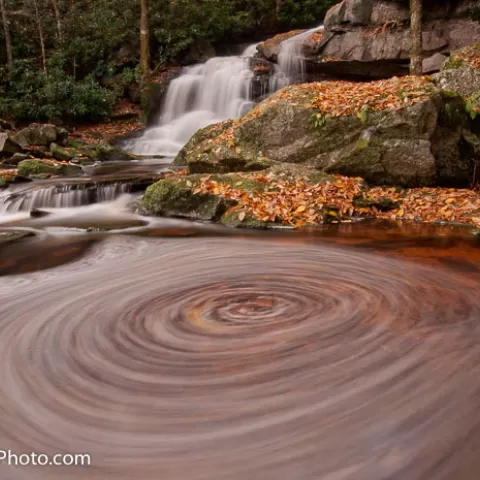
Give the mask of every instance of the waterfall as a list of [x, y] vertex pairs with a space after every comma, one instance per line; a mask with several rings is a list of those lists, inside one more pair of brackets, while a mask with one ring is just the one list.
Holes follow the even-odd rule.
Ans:
[[269, 88], [271, 92], [292, 84], [302, 83], [306, 81], [306, 70], [305, 61], [302, 50], [304, 42], [314, 33], [320, 30], [323, 30], [323, 26], [319, 26], [294, 36], [284, 41], [280, 45], [280, 51], [278, 55], [277, 63], [275, 71], [270, 80]]
[[94, 186], [81, 184], [30, 188], [0, 196], [0, 213], [12, 213], [22, 211], [27, 211], [39, 208], [65, 208], [76, 207], [95, 203], [111, 201], [123, 194], [128, 193], [130, 185], [124, 183], [107, 184]]
[[[184, 68], [180, 76], [172, 80], [168, 88], [157, 126], [150, 128], [139, 138], [127, 142], [125, 148], [135, 154], [144, 156], [155, 155], [174, 157], [187, 142], [196, 131], [208, 125], [228, 119], [242, 117], [254, 104], [252, 97], [252, 85], [253, 73], [250, 67], [251, 57], [255, 56], [257, 44], [253, 44], [246, 49], [241, 56], [215, 57], [202, 64]], [[300, 83], [305, 80], [305, 65], [302, 53], [303, 42], [312, 34], [324, 27], [316, 27], [282, 42], [277, 65], [269, 83], [267, 93], [272, 93], [278, 89], [293, 83]]]
[[250, 68], [250, 57], [256, 52], [256, 44], [247, 48], [241, 56], [215, 57], [202, 64], [185, 68], [180, 76], [170, 83], [159, 120], [159, 125], [150, 129], [139, 139], [134, 140], [127, 148], [137, 155], [163, 155], [167, 157], [173, 157], [177, 153], [196, 131], [210, 124], [230, 118], [237, 118], [246, 113], [253, 105], [251, 94], [251, 81], [253, 77], [253, 73]]

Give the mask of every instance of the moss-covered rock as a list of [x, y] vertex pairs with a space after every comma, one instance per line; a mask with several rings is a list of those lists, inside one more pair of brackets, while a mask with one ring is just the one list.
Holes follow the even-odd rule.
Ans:
[[220, 218], [220, 223], [226, 226], [236, 228], [250, 228], [261, 229], [272, 228], [280, 226], [280, 224], [271, 222], [265, 222], [256, 218], [252, 214], [248, 213], [242, 215], [242, 212], [234, 209], [230, 209]]
[[229, 207], [237, 202], [209, 193], [195, 193], [196, 177], [187, 177], [181, 180], [175, 179], [164, 179], [148, 187], [142, 200], [139, 210], [142, 214], [164, 216], [181, 217], [204, 221], [219, 220]]
[[55, 161], [34, 159], [32, 160], [27, 160], [21, 161], [18, 165], [18, 175], [29, 178], [47, 178], [51, 176], [70, 176], [77, 175], [82, 173], [82, 169], [79, 167]]
[[[376, 83], [344, 85], [338, 82], [326, 82], [288, 87], [279, 91], [236, 122], [228, 121], [201, 130], [194, 135], [174, 161], [178, 165], [186, 165], [191, 173], [204, 172], [250, 171], [286, 164], [309, 166], [327, 174], [337, 174], [364, 178], [368, 183], [380, 185], [401, 185], [407, 187], [430, 186], [437, 184], [444, 186], [468, 186], [471, 180], [473, 164], [462, 139], [462, 131], [472, 131], [471, 120], [467, 113], [466, 102], [454, 91], [443, 92], [427, 79], [408, 77], [404, 79], [392, 79]], [[448, 138], [448, 148], [444, 145], [443, 138]]]
[[13, 138], [17, 143], [23, 147], [31, 145], [42, 146], [48, 146], [52, 143], [55, 142], [62, 145], [66, 142], [68, 135], [67, 130], [50, 124], [44, 124], [32, 123], [32, 124], [16, 133]]
[[180, 166], [187, 166], [190, 173], [213, 173], [246, 172], [264, 170], [268, 168], [272, 165], [271, 161], [259, 152], [251, 148], [246, 142], [237, 142], [235, 139], [227, 138], [234, 125], [233, 120], [207, 127], [198, 131], [182, 149], [174, 160], [173, 164]]
[[134, 156], [123, 150], [115, 146], [111, 145], [107, 143], [101, 143], [96, 146], [94, 151], [96, 158], [100, 161], [130, 160], [135, 158]]
[[441, 71], [432, 77], [441, 90], [453, 92], [466, 98], [480, 96], [480, 42], [468, 46], [452, 53], [450, 57], [443, 66]]
[[52, 143], [50, 147], [50, 151], [52, 155], [56, 160], [63, 161], [68, 161], [72, 159], [75, 155], [76, 154], [69, 149], [61, 146], [55, 143]]

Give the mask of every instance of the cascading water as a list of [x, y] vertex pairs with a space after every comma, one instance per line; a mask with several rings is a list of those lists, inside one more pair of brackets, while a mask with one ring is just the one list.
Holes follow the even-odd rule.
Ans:
[[[146, 131], [143, 136], [126, 145], [126, 149], [137, 155], [162, 155], [166, 157], [174, 157], [196, 131], [210, 124], [242, 116], [253, 106], [252, 93], [252, 85], [253, 73], [250, 67], [250, 59], [255, 55], [257, 44], [252, 44], [239, 56], [215, 57], [205, 63], [185, 68], [182, 74], [170, 83], [159, 120], [158, 125]], [[309, 36], [323, 27], [316, 27], [282, 42], [277, 66], [269, 86], [269, 94], [292, 83], [300, 83], [305, 80], [305, 66], [302, 50], [303, 43]]]
[[270, 80], [269, 90], [273, 92], [288, 85], [306, 82], [306, 74], [305, 61], [302, 50], [304, 42], [314, 33], [323, 29], [323, 25], [306, 31], [290, 38], [284, 41], [280, 44], [280, 51], [278, 55], [277, 63], [275, 71]]
[[113, 183], [115, 184], [95, 185], [94, 187], [79, 185], [70, 185], [39, 187], [23, 190], [16, 191], [0, 196], [0, 214], [5, 213], [13, 213], [21, 211], [27, 211], [38, 208], [68, 208], [75, 207], [97, 203], [111, 201], [123, 194], [129, 193], [129, 185], [125, 183]]
[[230, 118], [236, 118], [246, 113], [253, 104], [251, 97], [251, 81], [253, 77], [253, 73], [249, 67], [249, 58], [256, 52], [256, 44], [247, 48], [240, 57], [216, 57], [209, 60], [205, 63], [185, 68], [182, 75], [172, 81], [167, 92], [164, 105], [159, 120], [159, 126], [148, 130], [144, 135], [127, 146], [133, 153], [141, 155], [149, 155], [154, 154], [168, 156], [174, 156], [197, 130], [210, 124]]

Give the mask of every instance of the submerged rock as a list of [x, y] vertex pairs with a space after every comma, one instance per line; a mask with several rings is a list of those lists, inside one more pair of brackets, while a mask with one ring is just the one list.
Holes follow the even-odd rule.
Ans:
[[21, 240], [25, 238], [34, 236], [34, 232], [25, 231], [5, 230], [1, 231], [0, 229], [0, 246], [8, 243], [12, 243]]

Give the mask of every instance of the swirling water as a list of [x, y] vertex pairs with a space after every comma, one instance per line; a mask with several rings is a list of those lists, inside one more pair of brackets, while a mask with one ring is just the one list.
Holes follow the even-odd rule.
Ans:
[[[128, 479], [217, 480], [418, 479], [477, 479], [480, 473], [480, 381], [479, 321], [480, 315], [478, 243], [469, 244], [467, 256], [453, 243], [446, 242], [432, 257], [443, 261], [419, 261], [432, 245], [425, 240], [396, 242], [401, 248], [418, 247], [417, 259], [389, 254], [338, 245], [335, 238], [271, 234], [264, 237], [222, 238], [151, 238], [112, 235], [100, 240], [81, 258], [55, 268], [0, 278], [1, 411], [0, 444], [18, 452], [89, 452], [92, 456], [92, 467], [0, 469], [1, 479]], [[384, 249], [395, 242], [385, 240], [375, 245]]]

